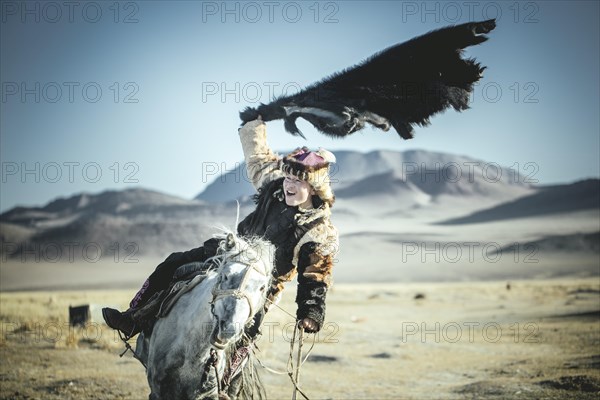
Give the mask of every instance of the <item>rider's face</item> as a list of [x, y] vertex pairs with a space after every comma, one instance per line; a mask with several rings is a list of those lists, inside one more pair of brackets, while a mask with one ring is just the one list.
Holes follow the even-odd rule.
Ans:
[[315, 193], [313, 188], [308, 182], [301, 180], [290, 174], [286, 174], [283, 184], [286, 204], [290, 206], [298, 206], [302, 208], [312, 208], [312, 201], [311, 196]]

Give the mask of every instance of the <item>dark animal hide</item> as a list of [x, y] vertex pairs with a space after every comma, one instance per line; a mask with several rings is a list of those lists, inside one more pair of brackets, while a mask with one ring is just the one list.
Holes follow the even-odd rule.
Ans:
[[404, 140], [412, 138], [414, 124], [425, 126], [429, 124], [429, 117], [450, 107], [458, 111], [469, 108], [468, 101], [474, 85], [482, 76], [483, 67], [473, 59], [463, 59], [461, 55], [464, 48], [484, 42], [488, 38], [484, 35], [496, 27], [494, 19], [481, 22], [474, 22], [443, 28], [386, 49], [355, 66], [323, 79], [295, 95], [278, 98], [268, 104], [262, 104], [256, 108], [247, 108], [239, 114], [244, 123], [255, 119], [260, 115], [264, 121], [284, 119], [285, 129], [291, 134], [303, 136], [296, 125], [296, 118], [301, 117], [312, 123], [319, 131], [334, 137], [343, 137], [362, 129], [367, 122], [386, 131], [392, 126]]

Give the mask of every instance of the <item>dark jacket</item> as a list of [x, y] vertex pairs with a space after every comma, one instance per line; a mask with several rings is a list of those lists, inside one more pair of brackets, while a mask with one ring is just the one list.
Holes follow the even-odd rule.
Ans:
[[274, 154], [267, 144], [265, 124], [260, 121], [253, 121], [246, 124], [239, 131], [249, 177], [259, 193], [255, 196], [257, 205], [256, 210], [246, 217], [238, 226], [238, 232], [243, 235], [261, 235], [274, 244], [276, 248], [273, 284], [269, 293], [270, 300], [277, 301], [285, 283], [290, 281], [298, 273], [298, 288], [296, 300], [298, 306], [297, 319], [312, 318], [321, 329], [325, 315], [325, 300], [327, 291], [331, 283], [331, 275], [338, 247], [338, 234], [330, 219], [331, 212], [328, 204], [313, 196], [313, 208], [306, 210], [286, 205], [282, 188], [284, 176], [280, 168], [281, 158]]

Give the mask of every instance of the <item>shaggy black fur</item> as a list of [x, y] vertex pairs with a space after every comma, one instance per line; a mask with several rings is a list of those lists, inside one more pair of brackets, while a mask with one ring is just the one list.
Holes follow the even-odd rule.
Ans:
[[281, 97], [268, 104], [262, 104], [256, 108], [247, 108], [239, 114], [244, 123], [255, 119], [260, 115], [264, 121], [284, 119], [285, 129], [292, 134], [303, 136], [294, 122], [300, 116], [313, 124], [319, 131], [334, 137], [343, 137], [364, 128], [366, 122], [387, 131], [392, 125], [403, 139], [413, 138], [413, 124], [424, 126], [429, 125], [429, 117], [450, 107], [460, 111], [468, 108], [469, 96], [485, 68], [473, 59], [463, 59], [461, 55], [464, 48], [487, 41], [485, 34], [493, 30], [496, 25], [494, 19], [480, 22], [474, 22], [443, 28], [386, 49], [376, 54], [359, 64], [324, 79], [308, 87], [296, 95]]

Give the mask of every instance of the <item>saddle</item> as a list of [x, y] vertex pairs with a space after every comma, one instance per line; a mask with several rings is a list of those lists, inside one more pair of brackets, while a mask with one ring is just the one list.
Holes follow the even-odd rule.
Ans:
[[168, 288], [154, 294], [145, 305], [138, 309], [133, 315], [134, 320], [142, 326], [145, 333], [149, 335], [157, 319], [167, 316], [172, 308], [181, 296], [191, 290], [205, 279], [212, 264], [209, 262], [192, 262], [179, 267], [175, 272]]

